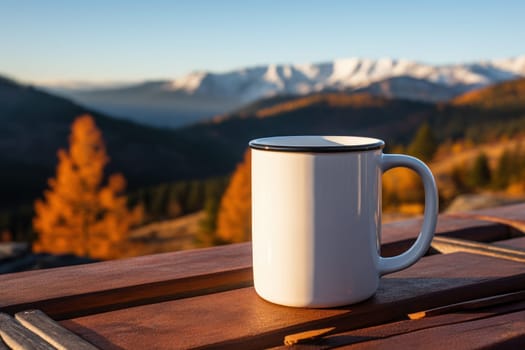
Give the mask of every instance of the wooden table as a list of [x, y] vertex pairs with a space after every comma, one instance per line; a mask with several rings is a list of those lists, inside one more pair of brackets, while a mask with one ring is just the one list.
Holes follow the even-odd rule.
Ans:
[[[441, 215], [438, 222], [437, 237], [429, 254], [409, 269], [383, 277], [376, 296], [362, 303], [345, 307], [326, 309], [304, 309], [283, 307], [266, 302], [257, 296], [252, 286], [251, 247], [249, 243], [154, 255], [85, 265], [0, 275], [0, 335], [6, 344], [0, 342], [0, 349], [31, 343], [26, 348], [48, 349], [50, 343], [59, 348], [80, 349], [130, 349], [231, 348], [240, 349], [285, 348], [284, 340], [291, 342], [294, 349], [331, 348], [426, 348], [471, 349], [490, 346], [498, 348], [525, 348], [525, 204], [520, 204], [458, 215]], [[394, 255], [407, 248], [413, 241], [419, 229], [419, 219], [384, 225], [382, 249], [384, 255]]]

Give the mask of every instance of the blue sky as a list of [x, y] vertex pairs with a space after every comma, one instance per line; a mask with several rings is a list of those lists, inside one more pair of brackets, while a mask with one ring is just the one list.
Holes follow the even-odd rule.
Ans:
[[389, 57], [410, 59], [432, 63], [450, 63], [525, 55], [525, 1], [337, 1], [270, 1], [206, 1], [202, 0], [144, 1], [93, 0], [89, 1], [29, 0], [0, 0], [0, 73], [25, 81], [42, 82], [75, 80], [92, 81], [135, 81], [145, 79], [176, 78], [195, 70], [224, 71], [241, 67], [272, 63], [295, 63], [318, 62], [353, 56], [371, 58]]

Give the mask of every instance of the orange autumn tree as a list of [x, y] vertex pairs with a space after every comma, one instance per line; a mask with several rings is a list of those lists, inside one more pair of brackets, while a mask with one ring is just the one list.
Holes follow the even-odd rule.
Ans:
[[217, 236], [222, 240], [228, 242], [239, 242], [248, 241], [251, 236], [251, 155], [250, 150], [246, 150], [243, 162], [238, 165], [222, 198], [219, 209], [217, 223]]
[[39, 239], [34, 244], [34, 251], [58, 254], [72, 253], [77, 255], [101, 259], [109, 259], [121, 256], [127, 239], [126, 235], [130, 227], [142, 221], [143, 213], [142, 207], [138, 206], [130, 211], [127, 206], [127, 197], [123, 195], [126, 185], [126, 181], [122, 174], [114, 174], [109, 177], [107, 185], [103, 186], [104, 168], [109, 161], [101, 132], [90, 115], [82, 115], [73, 122], [69, 142], [69, 150], [59, 149], [58, 154], [59, 162], [57, 168], [56, 177], [49, 180], [49, 190], [44, 191], [44, 200], [36, 200], [35, 205], [36, 216], [33, 220], [33, 225]]

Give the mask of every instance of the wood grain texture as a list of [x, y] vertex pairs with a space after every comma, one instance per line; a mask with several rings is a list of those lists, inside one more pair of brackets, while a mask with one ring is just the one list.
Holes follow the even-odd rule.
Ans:
[[452, 216], [460, 219], [467, 218], [482, 220], [491, 222], [500, 223], [514, 228], [522, 233], [525, 233], [525, 203], [518, 204], [485, 209], [462, 213], [449, 214]]
[[[416, 320], [405, 320], [383, 324], [376, 326], [362, 328], [344, 332], [333, 332], [329, 335], [317, 340], [296, 345], [293, 350], [322, 349], [328, 349], [339, 348], [344, 345], [349, 345], [401, 335], [441, 326], [453, 325], [465, 322], [483, 319], [519, 311], [525, 310], [525, 302], [507, 304], [477, 309], [473, 312], [450, 313]], [[272, 349], [286, 350], [290, 348], [283, 346], [279, 346]]]
[[467, 322], [456, 323], [451, 325], [439, 326], [381, 339], [363, 342], [349, 346], [340, 347], [342, 349], [451, 349], [478, 349], [485, 348], [510, 349], [521, 349], [525, 348], [525, 310], [508, 314]]
[[14, 350], [53, 350], [56, 349], [40, 337], [21, 325], [19, 322], [9, 315], [4, 314], [0, 314], [0, 336], [7, 346]]
[[503, 246], [471, 241], [455, 238], [440, 236], [435, 236], [431, 244], [432, 247], [441, 253], [446, 254], [458, 252], [467, 252], [467, 253], [483, 255], [497, 258], [504, 259], [525, 263], [525, 250], [520, 248], [508, 247]]
[[197, 295], [219, 290], [226, 290], [250, 285], [252, 280], [251, 261], [251, 244], [245, 243], [211, 248], [161, 254], [84, 265], [0, 275], [0, 284], [2, 288], [2, 295], [0, 299], [0, 311], [12, 314], [29, 309], [40, 309], [55, 319], [96, 312], [157, 301], [174, 299], [190, 295]]
[[158, 349], [169, 349], [199, 347], [220, 348], [236, 347], [245, 349], [270, 347], [280, 345], [286, 335], [314, 329], [334, 327], [342, 331], [403, 319], [409, 313], [496, 294], [520, 290], [525, 283], [525, 272], [522, 264], [508, 261], [461, 253], [426, 257], [410, 268], [383, 278], [377, 294], [366, 302], [349, 307], [326, 309], [304, 309], [283, 307], [266, 302], [257, 296], [252, 288], [246, 288], [208, 295], [137, 307], [63, 321], [62, 325], [101, 347], [128, 349], [150, 345]]
[[520, 238], [516, 238], [505, 240], [498, 242], [494, 242], [493, 244], [498, 246], [505, 247], [523, 249], [525, 250], [525, 237], [518, 237]]
[[[445, 214], [439, 216], [435, 233], [436, 237], [441, 235], [481, 242], [490, 242], [504, 239], [511, 238], [511, 233], [508, 227], [499, 223], [488, 221], [484, 221], [469, 217], [459, 218]], [[391, 256], [399, 254], [407, 250], [417, 237], [422, 225], [422, 218], [389, 223], [383, 226], [381, 241], [382, 245], [381, 250], [383, 256]]]
[[97, 350], [97, 348], [72, 332], [64, 328], [57, 323], [40, 310], [28, 310], [16, 314], [15, 317], [18, 322], [31, 331], [59, 350]]

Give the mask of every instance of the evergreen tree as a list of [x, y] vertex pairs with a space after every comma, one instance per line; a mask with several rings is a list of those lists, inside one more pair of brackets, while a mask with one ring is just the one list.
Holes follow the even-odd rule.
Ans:
[[466, 170], [462, 167], [456, 165], [452, 169], [450, 176], [451, 176], [451, 180], [454, 185], [455, 189], [458, 193], [463, 193], [468, 192], [469, 189], [468, 182], [466, 179], [468, 175]]
[[169, 186], [169, 193], [168, 214], [170, 218], [173, 218], [181, 216], [190, 212], [187, 207], [187, 201], [189, 189], [189, 183], [187, 181], [174, 183]]
[[181, 204], [179, 200], [170, 196], [168, 202], [165, 216], [170, 219], [179, 217], [183, 214], [183, 209]]
[[202, 182], [198, 181], [190, 181], [189, 186], [187, 199], [186, 206], [186, 210], [189, 212], [195, 212], [203, 208], [204, 198], [204, 187]]
[[480, 153], [476, 158], [471, 169], [469, 173], [468, 181], [470, 186], [475, 189], [480, 188], [486, 187], [490, 183], [491, 179], [491, 173], [488, 162], [488, 158], [484, 153]]
[[512, 165], [511, 177], [510, 181], [514, 183], [524, 182], [525, 172], [525, 155], [522, 149], [521, 143], [518, 143], [515, 147], [510, 156]]
[[512, 160], [511, 153], [506, 149], [500, 156], [498, 160], [497, 166], [494, 175], [493, 180], [493, 184], [496, 189], [505, 189], [509, 185], [510, 181], [510, 177], [512, 173]]
[[430, 126], [425, 122], [418, 130], [415, 136], [412, 141], [408, 147], [408, 153], [414, 156], [419, 158], [423, 161], [427, 162], [431, 160], [438, 148], [438, 144], [433, 132]]
[[205, 184], [205, 195], [204, 210], [206, 215], [204, 220], [201, 223], [201, 229], [208, 233], [215, 233], [217, 226], [217, 220], [220, 202], [225, 190], [225, 180], [223, 178], [210, 180]]
[[153, 188], [150, 192], [150, 204], [149, 211], [153, 217], [157, 220], [163, 219], [163, 214], [165, 213], [165, 209], [167, 205], [167, 185], [163, 184]]
[[109, 161], [101, 133], [91, 116], [85, 115], [77, 118], [73, 123], [69, 141], [70, 146], [69, 150], [59, 150], [58, 154], [59, 160], [56, 177], [49, 180], [49, 189], [44, 192], [44, 200], [35, 201], [35, 215], [33, 225], [39, 239], [34, 244], [34, 251], [58, 254], [72, 253], [77, 255], [103, 259], [114, 258], [120, 256], [128, 229], [142, 220], [142, 207], [136, 206], [131, 212], [127, 207], [127, 199], [123, 194], [126, 184], [124, 177], [119, 174], [110, 175], [107, 186], [102, 186], [104, 168]]

